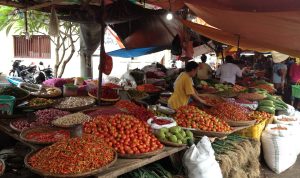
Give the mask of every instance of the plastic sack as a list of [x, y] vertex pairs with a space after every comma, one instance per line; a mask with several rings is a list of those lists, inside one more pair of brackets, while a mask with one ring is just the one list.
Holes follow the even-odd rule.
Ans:
[[137, 85], [134, 78], [130, 75], [130, 71], [128, 71], [124, 74], [123, 74], [120, 80], [119, 84], [120, 86], [124, 86], [124, 88], [136, 88], [137, 86]]
[[185, 153], [183, 157], [183, 164], [184, 166], [187, 170], [187, 174], [189, 178], [223, 178], [220, 167], [214, 156], [214, 151], [212, 148], [210, 141], [208, 137], [204, 136], [198, 143], [196, 147], [196, 145], [192, 145]]
[[274, 123], [278, 124], [293, 125], [299, 125], [299, 121], [297, 117], [295, 116], [279, 115], [280, 116], [275, 116], [274, 119]]
[[[279, 174], [284, 171], [291, 167], [296, 161], [297, 157], [297, 149], [295, 145], [295, 132], [293, 127], [288, 125], [272, 124], [268, 124], [265, 130], [262, 134], [262, 145], [264, 154], [264, 158], [268, 167], [276, 173]], [[279, 127], [284, 128], [281, 130], [275, 130], [273, 129], [277, 127]]]

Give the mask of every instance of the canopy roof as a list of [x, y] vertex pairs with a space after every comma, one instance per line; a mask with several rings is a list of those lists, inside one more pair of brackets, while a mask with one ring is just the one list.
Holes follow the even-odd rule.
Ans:
[[212, 39], [221, 42], [232, 45], [237, 46], [239, 37], [240, 46], [249, 49], [262, 51], [267, 50], [274, 50], [294, 56], [300, 56], [300, 47], [299, 43], [300, 37], [300, 1], [292, 0], [267, 0], [263, 1], [255, 0], [246, 0], [242, 1], [234, 0], [185, 0], [187, 6], [199, 17], [200, 17], [209, 24], [221, 30], [218, 30], [187, 22], [184, 22], [187, 26]]

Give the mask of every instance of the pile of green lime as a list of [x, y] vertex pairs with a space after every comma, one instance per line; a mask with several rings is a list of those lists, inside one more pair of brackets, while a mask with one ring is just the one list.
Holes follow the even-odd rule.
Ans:
[[156, 136], [157, 136], [159, 140], [163, 141], [167, 141], [179, 144], [187, 144], [188, 140], [193, 140], [193, 134], [191, 131], [187, 130], [186, 131], [182, 129], [182, 128], [178, 126], [173, 126], [175, 127], [167, 128], [162, 128], [157, 132]]

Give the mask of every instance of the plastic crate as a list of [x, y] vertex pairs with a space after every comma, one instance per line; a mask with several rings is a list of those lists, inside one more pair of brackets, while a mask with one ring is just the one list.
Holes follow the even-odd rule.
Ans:
[[0, 114], [7, 115], [12, 115], [13, 113], [13, 109], [15, 101], [16, 100], [14, 96], [4, 95], [0, 95]]
[[261, 122], [250, 127], [239, 131], [236, 133], [242, 136], [252, 138], [257, 140], [260, 141], [260, 138], [264, 129], [266, 125], [269, 121], [269, 119], [265, 119], [261, 121]]
[[296, 98], [300, 98], [300, 85], [292, 85], [292, 96]]

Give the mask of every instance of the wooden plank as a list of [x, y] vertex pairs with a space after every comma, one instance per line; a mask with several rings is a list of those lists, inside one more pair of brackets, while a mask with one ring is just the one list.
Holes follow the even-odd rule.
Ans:
[[118, 158], [117, 162], [111, 167], [104, 171], [100, 174], [94, 177], [101, 178], [111, 178], [116, 177], [136, 169], [164, 158], [174, 154], [186, 148], [185, 146], [181, 147], [165, 147], [165, 150], [161, 153], [152, 157], [143, 159], [126, 159]]

